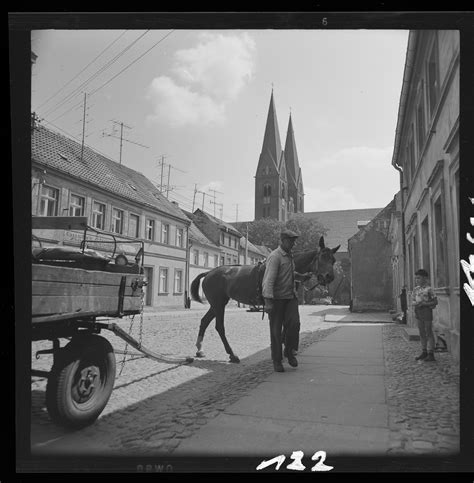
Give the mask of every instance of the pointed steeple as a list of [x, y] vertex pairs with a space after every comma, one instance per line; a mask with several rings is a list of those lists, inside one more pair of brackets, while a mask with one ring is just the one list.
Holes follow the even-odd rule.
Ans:
[[288, 177], [288, 182], [294, 183], [295, 187], [299, 186], [298, 185], [298, 181], [300, 169], [299, 164], [294, 135], [291, 113], [290, 114], [287, 133], [284, 151]]
[[274, 101], [273, 88], [272, 90], [268, 113], [262, 149], [261, 153], [261, 157], [265, 157], [269, 155], [274, 162], [277, 168], [278, 168], [280, 161], [282, 149]]

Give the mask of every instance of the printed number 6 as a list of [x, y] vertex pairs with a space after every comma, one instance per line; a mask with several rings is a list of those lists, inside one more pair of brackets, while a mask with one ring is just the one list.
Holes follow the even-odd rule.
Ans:
[[326, 26], [327, 24], [327, 19], [325, 16], [322, 20], [322, 25]]
[[324, 451], [318, 451], [313, 455], [311, 459], [315, 461], [319, 459], [320, 459], [311, 469], [311, 471], [329, 471], [333, 469], [333, 467], [331, 466], [325, 465], [324, 462], [326, 458], [326, 452]]

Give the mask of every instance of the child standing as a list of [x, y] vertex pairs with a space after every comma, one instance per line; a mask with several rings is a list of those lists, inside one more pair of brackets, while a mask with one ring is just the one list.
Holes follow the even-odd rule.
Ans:
[[429, 279], [428, 272], [423, 269], [419, 269], [415, 274], [415, 287], [412, 294], [412, 300], [418, 325], [422, 349], [422, 353], [415, 360], [431, 361], [435, 361], [434, 354], [434, 347], [435, 343], [432, 325], [433, 317], [433, 309], [438, 303], [437, 299], [432, 289], [429, 285]]

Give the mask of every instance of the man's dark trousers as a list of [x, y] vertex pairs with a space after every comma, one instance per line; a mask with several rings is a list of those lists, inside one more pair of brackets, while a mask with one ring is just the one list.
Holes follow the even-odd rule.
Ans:
[[300, 321], [299, 322], [298, 301], [296, 297], [291, 299], [274, 299], [273, 304], [273, 309], [269, 315], [269, 317], [272, 361], [277, 362], [281, 362], [283, 358], [282, 351], [282, 342], [290, 354], [293, 349], [297, 350], [298, 348]]

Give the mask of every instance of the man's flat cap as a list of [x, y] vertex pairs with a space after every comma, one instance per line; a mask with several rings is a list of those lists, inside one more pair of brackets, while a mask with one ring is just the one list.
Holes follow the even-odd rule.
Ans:
[[282, 240], [286, 238], [296, 238], [300, 236], [295, 232], [291, 230], [287, 229], [286, 229], [281, 232], [280, 236]]

